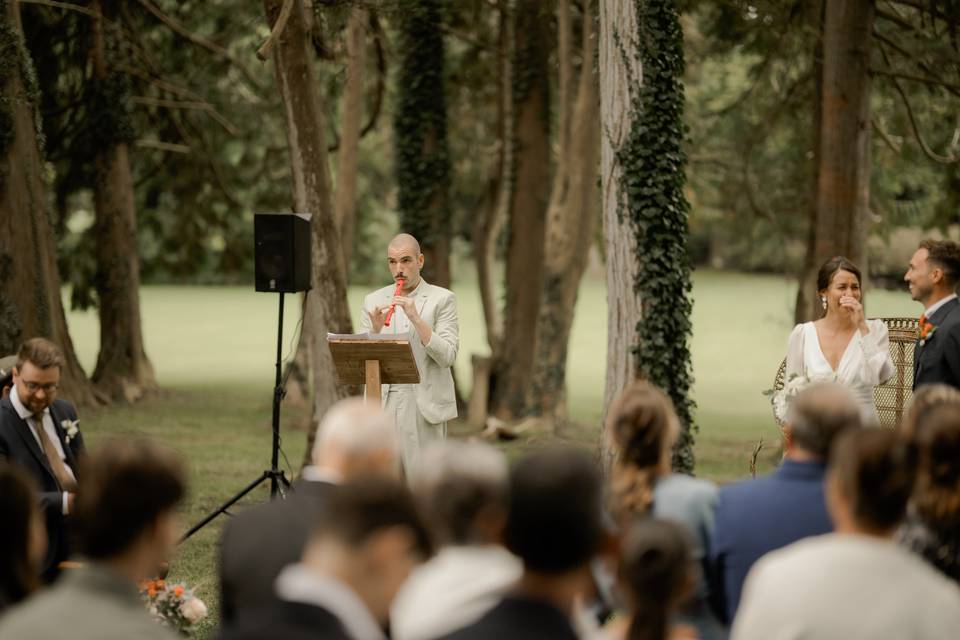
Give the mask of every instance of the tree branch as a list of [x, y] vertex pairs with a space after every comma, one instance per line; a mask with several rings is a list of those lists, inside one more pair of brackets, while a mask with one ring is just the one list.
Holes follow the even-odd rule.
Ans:
[[277, 19], [273, 26], [267, 39], [256, 52], [257, 57], [263, 61], [267, 60], [273, 47], [275, 40], [279, 38], [285, 28], [291, 13], [293, 6], [293, 0], [285, 0], [282, 6]]
[[264, 89], [259, 81], [249, 68], [223, 47], [189, 31], [177, 21], [163, 13], [160, 9], [149, 0], [137, 0], [146, 10], [176, 33], [185, 39], [222, 57], [238, 68], [250, 84], [259, 90]]
[[883, 128], [875, 116], [874, 118], [871, 118], [871, 122], [873, 129], [877, 131], [881, 138], [892, 151], [896, 154], [900, 154], [901, 150], [901, 146], [896, 143]]
[[231, 135], [235, 136], [239, 135], [239, 130], [210, 103], [205, 101], [186, 101], [162, 99], [144, 96], [134, 96], [130, 100], [136, 104], [174, 109], [187, 109], [200, 110], [205, 112]]
[[960, 96], [960, 85], [948, 83], [930, 78], [897, 72], [871, 68], [870, 73], [876, 75], [884, 76], [889, 78], [907, 80], [922, 83], [927, 85], [940, 87], [946, 89], [955, 95]]
[[186, 145], [171, 143], [148, 139], [137, 139], [135, 142], [135, 146], [139, 148], [148, 148], [184, 154], [188, 154], [191, 152], [191, 148]]
[[70, 3], [53, 0], [19, 0], [19, 4], [33, 4], [77, 12], [96, 18], [100, 17], [100, 13], [87, 7]]

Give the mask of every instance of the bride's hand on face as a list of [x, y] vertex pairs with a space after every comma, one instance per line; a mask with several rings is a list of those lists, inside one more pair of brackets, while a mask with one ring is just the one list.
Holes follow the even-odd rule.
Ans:
[[851, 296], [842, 296], [839, 300], [839, 306], [842, 311], [849, 315], [851, 322], [861, 329], [867, 329], [863, 308], [859, 300]]

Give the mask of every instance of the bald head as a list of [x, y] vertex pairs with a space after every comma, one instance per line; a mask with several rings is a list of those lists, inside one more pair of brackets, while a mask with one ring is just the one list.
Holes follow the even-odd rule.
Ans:
[[414, 290], [421, 282], [420, 272], [424, 264], [424, 257], [421, 251], [419, 243], [413, 235], [403, 233], [396, 236], [389, 245], [387, 251], [388, 265], [392, 276], [395, 281], [404, 280], [404, 285], [402, 291], [407, 294]]
[[813, 384], [802, 391], [790, 402], [786, 424], [786, 429], [790, 442], [791, 448], [801, 450], [819, 459], [827, 460], [832, 444], [840, 433], [848, 429], [858, 429], [862, 426], [859, 406], [855, 397], [847, 387], [834, 383]]
[[390, 416], [379, 409], [368, 405], [359, 397], [342, 400], [332, 406], [324, 416], [317, 430], [312, 457], [313, 465], [320, 469], [331, 472], [347, 480], [366, 475], [393, 474], [397, 472], [397, 442], [394, 422]]
[[417, 239], [412, 235], [406, 233], [402, 233], [395, 236], [388, 245], [388, 252], [391, 250], [410, 250], [414, 257], [420, 256], [421, 251], [420, 245]]

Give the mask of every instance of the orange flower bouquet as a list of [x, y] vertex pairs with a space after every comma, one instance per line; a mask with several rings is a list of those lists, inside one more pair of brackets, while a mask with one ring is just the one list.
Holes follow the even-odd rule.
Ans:
[[208, 612], [204, 603], [193, 595], [193, 591], [182, 584], [171, 584], [162, 579], [143, 581], [140, 586], [140, 593], [151, 614], [159, 623], [169, 627], [185, 636], [189, 635], [191, 627], [207, 616]]

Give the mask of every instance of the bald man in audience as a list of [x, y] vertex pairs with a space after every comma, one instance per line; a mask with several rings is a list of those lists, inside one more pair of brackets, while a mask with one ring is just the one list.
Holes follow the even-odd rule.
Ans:
[[[408, 477], [413, 477], [420, 463], [421, 452], [430, 442], [446, 438], [447, 422], [457, 417], [457, 410], [452, 369], [459, 347], [457, 303], [455, 295], [449, 290], [427, 283], [420, 274], [425, 262], [418, 241], [410, 234], [400, 234], [393, 239], [387, 248], [387, 264], [395, 284], [385, 287], [366, 296], [361, 317], [362, 330], [374, 334], [410, 335], [422, 376], [419, 384], [384, 385], [382, 394], [384, 410], [395, 418], [404, 470]], [[385, 326], [391, 305], [395, 310], [390, 325]], [[403, 280], [400, 295], [395, 295], [397, 282]]]
[[221, 616], [225, 624], [235, 619], [239, 612], [268, 604], [274, 597], [274, 582], [284, 567], [300, 560], [308, 535], [317, 519], [322, 519], [325, 507], [335, 486], [342, 483], [367, 477], [399, 477], [395, 428], [392, 417], [378, 409], [369, 407], [359, 398], [348, 398], [334, 405], [323, 418], [317, 430], [311, 466], [304, 468], [289, 498], [249, 508], [230, 520], [224, 529], [221, 546]]

